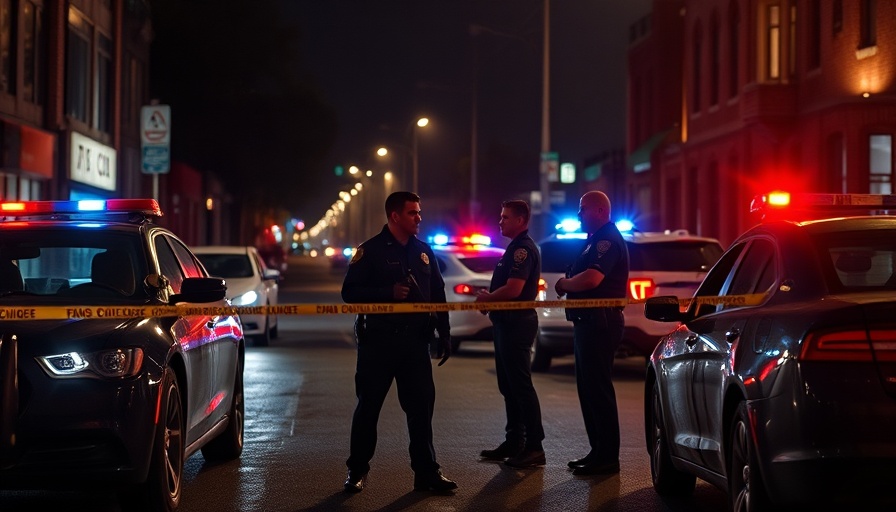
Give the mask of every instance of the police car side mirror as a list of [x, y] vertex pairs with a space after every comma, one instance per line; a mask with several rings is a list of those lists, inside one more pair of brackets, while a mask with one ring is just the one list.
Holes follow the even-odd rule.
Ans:
[[169, 301], [173, 303], [187, 302], [190, 303], [204, 303], [217, 302], [223, 300], [226, 295], [226, 284], [224, 280], [220, 278], [203, 278], [186, 278], [182, 283], [180, 293], [171, 295]]
[[680, 310], [678, 297], [673, 296], [659, 296], [646, 299], [644, 310], [645, 316], [649, 319], [664, 322], [678, 322], [682, 321], [685, 315]]

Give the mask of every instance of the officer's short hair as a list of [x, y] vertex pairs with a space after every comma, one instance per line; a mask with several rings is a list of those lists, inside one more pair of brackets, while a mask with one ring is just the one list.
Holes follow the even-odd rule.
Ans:
[[510, 200], [502, 202], [502, 207], [511, 210], [515, 215], [523, 218], [525, 222], [529, 221], [530, 214], [530, 210], [529, 206], [527, 202], [523, 200]]
[[401, 212], [406, 202], [420, 202], [420, 197], [415, 193], [407, 191], [397, 191], [388, 196], [385, 202], [385, 212], [388, 218], [394, 212]]

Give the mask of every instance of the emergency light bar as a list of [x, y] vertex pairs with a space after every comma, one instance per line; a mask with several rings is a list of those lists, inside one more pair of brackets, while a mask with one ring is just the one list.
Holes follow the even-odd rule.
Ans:
[[117, 213], [138, 213], [147, 216], [161, 217], [163, 215], [158, 202], [154, 199], [110, 199], [104, 200], [54, 201], [32, 201], [4, 202], [0, 203], [0, 214], [6, 214], [12, 216], [63, 214], [72, 214], [96, 212]]
[[793, 194], [783, 191], [776, 191], [765, 194], [755, 196], [751, 203], [750, 213], [759, 213], [764, 216], [774, 214], [779, 217], [789, 217], [788, 212], [799, 212], [804, 214], [808, 212], [837, 212], [876, 211], [896, 210], [896, 195], [878, 194], [847, 194], [805, 193]]

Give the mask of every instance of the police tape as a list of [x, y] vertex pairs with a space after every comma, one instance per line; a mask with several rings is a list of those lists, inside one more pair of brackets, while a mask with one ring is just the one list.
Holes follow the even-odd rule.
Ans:
[[[631, 304], [643, 304], [645, 300], [611, 299], [571, 299], [565, 300], [488, 302], [406, 303], [378, 303], [284, 304], [264, 306], [189, 306], [183, 305], [167, 306], [155, 305], [121, 306], [98, 305], [88, 306], [0, 306], [0, 321], [66, 320], [71, 319], [115, 319], [159, 317], [251, 315], [323, 315], [421, 313], [467, 311], [488, 311], [542, 308], [577, 308], [622, 307]], [[699, 304], [738, 306], [758, 305], [766, 298], [765, 294], [682, 298], [674, 299], [680, 307], [687, 307], [695, 301]]]

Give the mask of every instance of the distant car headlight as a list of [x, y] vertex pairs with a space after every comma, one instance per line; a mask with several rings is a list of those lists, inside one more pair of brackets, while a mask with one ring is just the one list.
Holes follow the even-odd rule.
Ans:
[[100, 377], [117, 378], [130, 377], [138, 374], [142, 368], [144, 354], [141, 348], [123, 348], [89, 353], [71, 352], [47, 356], [40, 356], [36, 358], [49, 376], [56, 378], [85, 377]]
[[253, 305], [258, 300], [258, 296], [257, 292], [253, 291], [249, 291], [237, 297], [232, 300], [232, 304], [237, 306], [241, 305], [244, 306]]

